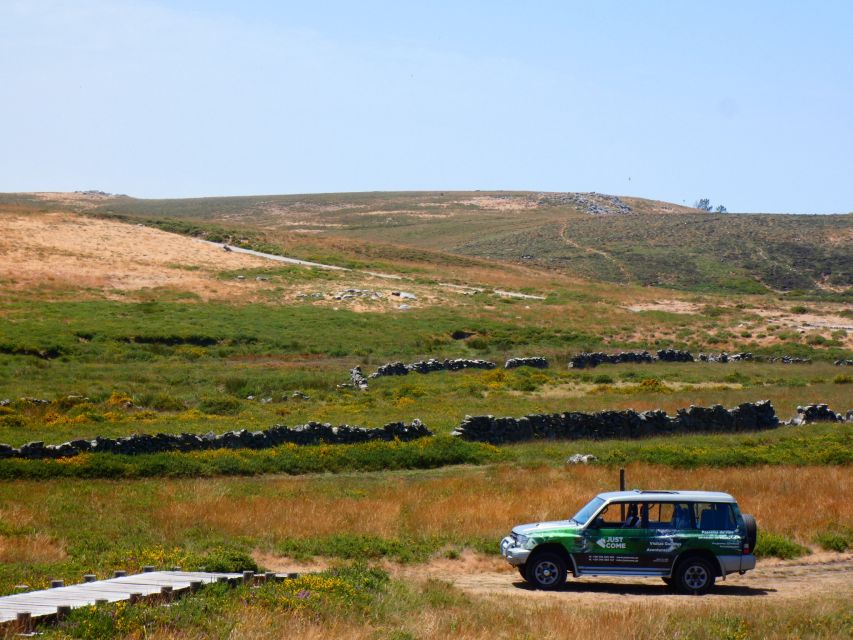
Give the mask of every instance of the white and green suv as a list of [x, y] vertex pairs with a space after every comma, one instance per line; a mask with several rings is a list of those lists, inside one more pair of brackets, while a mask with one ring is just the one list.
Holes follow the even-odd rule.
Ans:
[[633, 491], [603, 493], [594, 498], [569, 520], [518, 525], [501, 542], [500, 551], [510, 564], [517, 567], [523, 578], [539, 589], [555, 589], [564, 584], [570, 570], [574, 576], [604, 575], [660, 577], [683, 593], [704, 594], [712, 588], [716, 579], [736, 572], [742, 574], [755, 567], [756, 524], [753, 517], [741, 514], [735, 499], [726, 493], [698, 491]]

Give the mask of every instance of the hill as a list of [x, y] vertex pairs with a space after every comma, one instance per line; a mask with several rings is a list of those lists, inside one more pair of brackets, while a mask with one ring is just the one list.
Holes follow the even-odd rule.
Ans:
[[159, 200], [144, 200], [95, 194], [84, 200], [37, 195], [43, 201], [97, 214], [150, 219], [169, 219], [272, 233], [282, 233], [414, 248], [532, 266], [590, 279], [616, 283], [661, 286], [687, 290], [756, 293], [771, 291], [807, 291], [848, 298], [853, 280], [853, 215], [712, 214], [664, 202], [599, 194], [476, 191], [329, 194]]

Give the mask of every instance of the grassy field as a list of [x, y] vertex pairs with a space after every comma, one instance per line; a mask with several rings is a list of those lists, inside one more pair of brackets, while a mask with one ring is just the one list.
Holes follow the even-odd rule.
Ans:
[[[619, 484], [616, 469], [601, 466], [573, 467], [518, 466], [508, 462], [496, 465], [417, 471], [390, 471], [329, 476], [194, 479], [13, 481], [0, 484], [0, 509], [4, 524], [0, 534], [0, 585], [6, 593], [15, 584], [41, 585], [53, 575], [72, 577], [91, 571], [103, 576], [118, 568], [135, 570], [144, 565], [198, 567], [232, 556], [238, 565], [248, 554], [284, 556], [292, 558], [327, 557], [424, 562], [435, 556], [453, 558], [466, 548], [487, 554], [497, 553], [497, 542], [516, 523], [569, 518], [590, 496]], [[680, 469], [637, 463], [626, 466], [629, 486], [662, 488], [683, 487], [729, 491], [739, 499], [742, 510], [757, 517], [762, 534], [774, 534], [814, 548], [830, 533], [844, 534], [851, 546], [851, 519], [846, 501], [852, 478], [850, 466], [758, 466], [734, 469]], [[829, 483], [838, 491], [815, 493], [814, 486]], [[810, 518], [790, 518], [791, 512], [812, 514]]]
[[446, 638], [560, 638], [576, 634], [591, 637], [623, 637], [629, 628], [631, 637], [641, 640], [666, 637], [708, 640], [750, 638], [785, 639], [789, 638], [830, 639], [848, 636], [853, 629], [845, 594], [823, 594], [793, 604], [783, 601], [770, 604], [747, 598], [735, 603], [681, 602], [615, 607], [567, 607], [563, 604], [513, 602], [511, 607], [496, 599], [471, 596], [446, 581], [434, 579], [416, 583], [390, 578], [384, 571], [360, 567], [253, 589], [208, 587], [199, 595], [166, 607], [144, 605], [95, 608], [77, 613], [45, 637], [72, 638], [150, 637], [155, 638], [209, 637], [216, 638], [299, 637], [307, 639], [337, 637], [359, 639], [391, 638], [395, 640]]
[[[841, 347], [797, 343], [764, 348], [767, 353], [783, 350], [816, 358], [813, 364], [703, 363], [602, 366], [593, 370], [567, 370], [566, 360], [577, 351], [635, 344], [611, 339], [604, 309], [564, 316], [546, 316], [534, 305], [496, 305], [493, 309], [431, 307], [404, 314], [331, 311], [323, 307], [189, 302], [36, 301], [17, 298], [0, 303], [0, 398], [13, 401], [0, 409], [0, 441], [16, 445], [32, 440], [58, 442], [74, 437], [114, 436], [138, 432], [219, 432], [235, 428], [265, 428], [277, 423], [298, 424], [313, 420], [373, 426], [418, 417], [439, 434], [453, 429], [466, 414], [522, 415], [531, 412], [590, 411], [609, 408], [664, 409], [671, 412], [691, 404], [732, 406], [749, 400], [770, 399], [783, 419], [793, 415], [797, 405], [824, 401], [840, 412], [850, 405], [850, 376], [828, 360], [852, 353]], [[368, 373], [383, 362], [438, 357], [489, 358], [499, 363], [516, 355], [546, 355], [554, 365], [548, 370], [442, 372], [372, 380], [368, 392], [337, 388], [357, 363]], [[631, 326], [636, 331], [669, 320], [650, 313]], [[36, 405], [16, 399], [24, 397], [46, 398], [50, 405]], [[660, 340], [656, 346], [696, 344]], [[454, 340], [457, 330], [471, 334], [467, 339]], [[301, 391], [307, 399], [292, 396]]]
[[[65, 624], [40, 630], [56, 638], [318, 637], [395, 638], [564, 637], [568, 632], [597, 636], [712, 638], [842, 637], [850, 634], [849, 582], [835, 580], [827, 594], [735, 588], [717, 599], [669, 599], [656, 589], [599, 587], [604, 599], [617, 597], [620, 606], [560, 603], [518, 589], [511, 608], [500, 595], [454, 586], [452, 577], [481, 568], [504, 586], [515, 576], [495, 557], [497, 541], [516, 523], [566, 517], [592, 495], [615, 486], [619, 467], [627, 467], [629, 487], [729, 490], [760, 523], [760, 562], [838, 563], [853, 543], [853, 523], [847, 503], [853, 468], [853, 424], [784, 427], [759, 433], [688, 435], [629, 441], [534, 442], [501, 447], [462, 442], [446, 436], [466, 414], [520, 415], [541, 412], [666, 409], [770, 399], [784, 420], [802, 404], [825, 401], [838, 412], [852, 408], [853, 376], [832, 360], [853, 357], [849, 299], [849, 217], [705, 216], [669, 204], [625, 198], [635, 214], [598, 221], [574, 207], [542, 204], [534, 193], [365, 194], [160, 201], [74, 196], [3, 195], [0, 208], [7, 232], [1, 239], [0, 296], [0, 401], [0, 442], [14, 445], [146, 432], [201, 433], [315, 421], [368, 426], [419, 418], [439, 436], [422, 441], [125, 456], [89, 453], [61, 461], [0, 460], [0, 592], [122, 568], [133, 571], [146, 564], [224, 570], [263, 567], [337, 568], [273, 587], [207, 590], [170, 607], [117, 605], [76, 612]], [[567, 369], [568, 358], [579, 351], [668, 348], [809, 357], [811, 364], [740, 362], [600, 366], [591, 370]], [[498, 362], [499, 369], [371, 379], [368, 391], [337, 387], [357, 364], [368, 374], [385, 361], [480, 357]], [[196, 241], [197, 237], [348, 267], [338, 272], [250, 261]], [[508, 356], [547, 356], [553, 365], [547, 370], [499, 368]], [[599, 461], [591, 466], [566, 466], [573, 453], [593, 453]], [[361, 287], [383, 295], [349, 299], [337, 293]], [[393, 290], [413, 291], [418, 297], [402, 310]], [[495, 289], [542, 295], [544, 300], [506, 297]]]

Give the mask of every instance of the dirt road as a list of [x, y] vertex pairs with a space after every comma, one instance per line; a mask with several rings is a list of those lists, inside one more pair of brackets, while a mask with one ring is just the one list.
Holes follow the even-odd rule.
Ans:
[[447, 581], [459, 589], [472, 595], [554, 604], [559, 603], [600, 607], [605, 604], [673, 603], [699, 599], [704, 603], [721, 603], [749, 598], [758, 598], [771, 601], [798, 600], [825, 594], [841, 595], [848, 594], [853, 600], [853, 553], [844, 554], [819, 552], [807, 557], [790, 561], [767, 560], [759, 562], [757, 569], [742, 576], [736, 574], [719, 581], [711, 594], [701, 598], [675, 594], [658, 578], [591, 577], [574, 579], [570, 577], [565, 587], [558, 591], [548, 592], [534, 590], [518, 576], [517, 572], [498, 559], [465, 554], [459, 560], [437, 560], [426, 565], [401, 567], [391, 571], [399, 577], [421, 580], [432, 578]]

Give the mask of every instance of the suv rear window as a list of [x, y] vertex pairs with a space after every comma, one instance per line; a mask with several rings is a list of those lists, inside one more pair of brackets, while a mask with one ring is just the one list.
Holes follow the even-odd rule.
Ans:
[[737, 524], [731, 505], [723, 503], [696, 503], [691, 506], [693, 506], [695, 521], [698, 525], [699, 529], [704, 531], [713, 530], [736, 530]]

